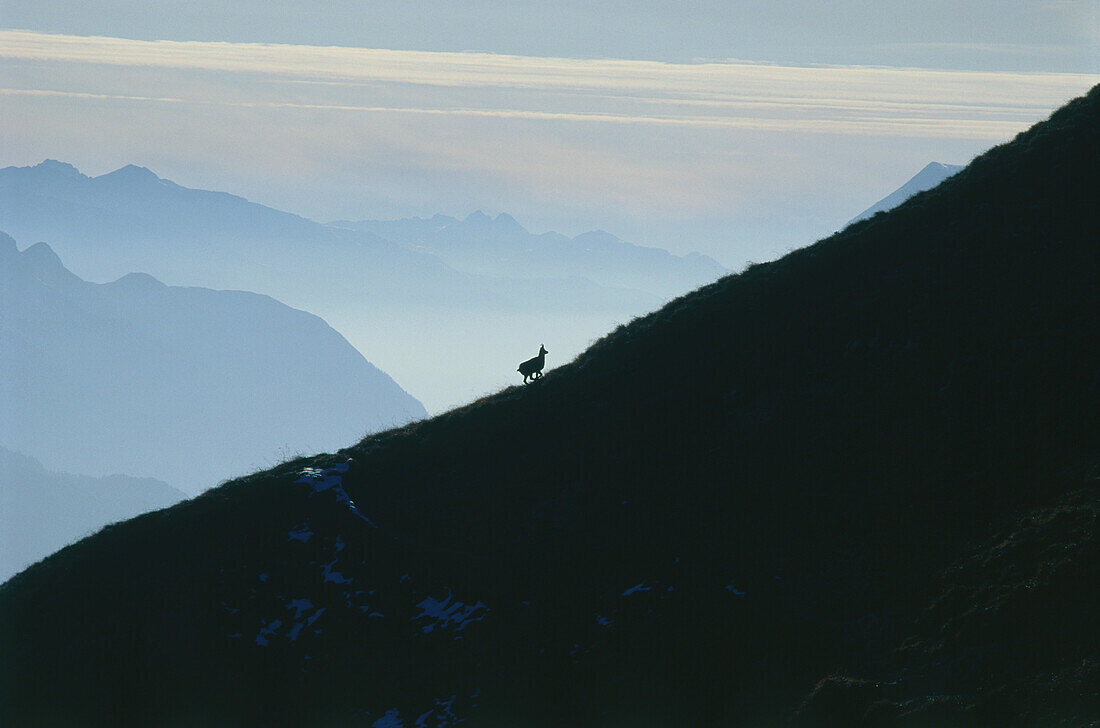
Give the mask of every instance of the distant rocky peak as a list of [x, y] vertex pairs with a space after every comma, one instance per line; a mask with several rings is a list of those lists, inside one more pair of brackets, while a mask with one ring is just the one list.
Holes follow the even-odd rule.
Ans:
[[939, 181], [960, 171], [963, 167], [958, 165], [949, 165], [937, 162], [932, 162], [927, 165], [916, 175], [909, 182], [918, 184], [926, 179], [933, 184], [938, 184]]
[[134, 272], [123, 276], [109, 285], [127, 290], [138, 291], [154, 291], [168, 288], [167, 285], [150, 275], [145, 273]]
[[60, 258], [52, 248], [46, 242], [38, 242], [24, 250], [20, 256], [22, 264], [36, 277], [42, 280], [55, 281], [62, 278], [67, 279], [76, 277], [65, 267]]
[[937, 171], [945, 171], [958, 170], [962, 169], [962, 166], [956, 165], [949, 165], [938, 162], [930, 162], [922, 171], [932, 170]]
[[463, 223], [469, 225], [489, 225], [493, 220], [481, 210], [476, 210], [468, 215], [467, 217], [462, 220]]
[[47, 159], [32, 168], [44, 172], [63, 176], [78, 177], [83, 176], [81, 172], [71, 164], [53, 159]]
[[60, 258], [46, 242], [37, 242], [26, 249], [21, 253], [25, 261], [37, 265], [47, 265], [59, 267], [64, 267]]
[[131, 164], [129, 164], [112, 172], [102, 175], [95, 179], [103, 179], [134, 181], [157, 182], [162, 181], [156, 174], [147, 168]]
[[461, 221], [463, 228], [485, 231], [491, 231], [496, 234], [504, 233], [523, 234], [529, 232], [508, 213], [500, 213], [494, 218], [480, 210], [476, 210]]
[[588, 243], [612, 243], [621, 242], [621, 239], [616, 236], [601, 229], [588, 231], [574, 237], [574, 241]]
[[506, 213], [501, 213], [492, 221], [495, 229], [502, 230], [527, 233], [527, 230], [513, 217]]
[[52, 159], [47, 159], [37, 164], [19, 167], [11, 166], [0, 169], [0, 178], [50, 183], [60, 181], [87, 179], [84, 175], [71, 164]]
[[915, 194], [928, 190], [938, 185], [947, 178], [962, 170], [962, 166], [944, 164], [937, 162], [930, 162], [903, 185], [850, 220], [849, 224], [868, 218], [879, 212], [883, 212], [893, 209]]

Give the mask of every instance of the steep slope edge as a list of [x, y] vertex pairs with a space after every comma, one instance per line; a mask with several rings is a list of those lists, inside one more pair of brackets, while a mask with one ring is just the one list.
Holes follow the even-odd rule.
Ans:
[[850, 220], [848, 225], [871, 217], [877, 213], [890, 210], [898, 206], [917, 193], [933, 188], [947, 178], [964, 168], [957, 165], [947, 165], [932, 161], [900, 187], [875, 203]]
[[185, 499], [187, 495], [160, 481], [119, 475], [97, 478], [48, 471], [36, 460], [0, 447], [0, 582], [6, 581], [13, 574], [65, 545], [97, 531], [107, 524], [129, 518], [154, 509], [167, 507]]

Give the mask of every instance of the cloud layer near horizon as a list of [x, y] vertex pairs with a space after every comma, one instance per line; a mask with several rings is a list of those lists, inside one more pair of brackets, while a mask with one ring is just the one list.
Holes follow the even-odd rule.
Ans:
[[[295, 100], [263, 97], [214, 100], [182, 94], [112, 94], [90, 89], [5, 87], [5, 94], [86, 95], [99, 98], [387, 113], [473, 116], [603, 123], [698, 126], [741, 129], [994, 139], [1013, 133], [1091, 84], [1089, 75], [1076, 74], [951, 71], [855, 66], [796, 67], [736, 61], [683, 64], [635, 60], [546, 58], [480, 53], [432, 52], [249, 43], [156, 41], [46, 34], [0, 29], [0, 56], [13, 60], [207, 72], [296, 86]], [[331, 93], [301, 94], [301, 86], [401, 86], [420, 89], [419, 97], [403, 104], [339, 103], [325, 100]], [[432, 89], [465, 90], [459, 103], [442, 103]]]
[[816, 240], [890, 191], [930, 161], [958, 163], [1028, 127], [1098, 80], [1083, 74], [953, 71], [861, 66], [797, 66], [735, 61], [689, 63], [253, 43], [149, 41], [0, 30], [0, 165], [35, 163], [46, 157], [64, 159], [93, 174], [137, 163], [188, 186], [225, 190], [316, 219], [362, 219], [443, 213], [462, 216], [475, 209], [510, 212], [532, 228], [574, 234], [600, 226], [632, 241], [682, 252], [701, 250], [731, 266]]

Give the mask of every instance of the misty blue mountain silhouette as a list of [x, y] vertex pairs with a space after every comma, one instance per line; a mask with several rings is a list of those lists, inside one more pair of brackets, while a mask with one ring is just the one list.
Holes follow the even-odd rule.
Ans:
[[170, 506], [186, 498], [186, 494], [157, 479], [113, 475], [100, 478], [48, 471], [37, 460], [0, 447], [0, 581], [5, 581], [14, 574], [62, 547], [99, 530], [106, 525], [133, 517], [145, 512]]
[[844, 728], [1085, 726], [1100, 715], [1094, 587], [1100, 579], [1099, 356], [1094, 318], [1100, 302], [1096, 188], [1100, 185], [1100, 85], [939, 185], [800, 251], [710, 284], [610, 333], [574, 361], [547, 372], [537, 386], [515, 386], [446, 414], [373, 436], [335, 453], [297, 459], [223, 485], [184, 503], [113, 526], [50, 557], [0, 585], [0, 721], [6, 725], [451, 726], [656, 726]]
[[363, 231], [435, 254], [454, 268], [472, 273], [521, 278], [588, 278], [600, 285], [641, 290], [669, 298], [711, 282], [729, 272], [711, 258], [696, 253], [678, 257], [664, 250], [633, 245], [601, 230], [588, 232], [571, 238], [554, 232], [531, 234], [511, 216], [504, 213], [492, 218], [477, 210], [462, 220], [444, 215], [388, 221], [338, 221], [330, 224], [335, 227]]
[[868, 208], [850, 220], [848, 225], [873, 216], [879, 212], [883, 212], [893, 209], [917, 193], [933, 188], [949, 177], [962, 170], [962, 166], [932, 162], [927, 165], [903, 185]]
[[20, 252], [12, 238], [0, 232], [0, 421], [0, 445], [31, 455], [52, 469], [98, 476], [116, 473], [157, 478], [193, 493], [295, 453], [336, 446], [425, 415], [423, 406], [364, 358], [321, 319], [258, 294], [167, 286], [145, 274], [129, 274], [109, 284], [90, 284], [70, 272], [47, 244], [37, 243]]
[[[191, 272], [190, 267], [174, 269], [164, 264], [174, 248], [170, 261], [181, 266], [202, 249], [207, 249], [209, 265], [229, 253], [245, 253], [251, 244], [254, 254], [267, 253], [294, 240], [310, 241], [318, 226], [304, 218], [270, 209], [230, 194], [185, 188], [156, 176], [151, 170], [131, 165], [97, 177], [87, 177], [67, 163], [49, 160], [35, 166], [0, 168], [0, 227], [18, 240], [48, 241], [83, 278], [99, 281], [113, 280], [137, 269], [174, 283], [164, 272], [182, 279]], [[219, 245], [231, 245], [234, 238], [239, 239], [238, 250], [219, 251]]]
[[[436, 256], [363, 231], [327, 226], [225, 193], [186, 188], [161, 178], [146, 168], [131, 165], [97, 177], [87, 177], [67, 163], [49, 160], [35, 166], [0, 168], [0, 228], [20, 240], [46, 241], [84, 278], [99, 281], [113, 280], [133, 270], [142, 270], [166, 282], [221, 287], [232, 286], [276, 294], [321, 274], [328, 287], [342, 285], [333, 279], [333, 264], [349, 266], [356, 283], [389, 295], [404, 294], [405, 303], [483, 306], [495, 300], [504, 305], [519, 304], [525, 291], [527, 307], [616, 306], [658, 302], [661, 294], [607, 288], [570, 280], [569, 286], [545, 280], [534, 289], [528, 279], [552, 277], [524, 274], [522, 282], [472, 276], [451, 269]], [[698, 283], [708, 282], [725, 270], [714, 266]], [[644, 256], [664, 252], [622, 244]], [[278, 273], [298, 270], [294, 281], [283, 280]]]
[[[47, 241], [72, 271], [88, 281], [107, 282], [133, 271], [142, 271], [168, 284], [254, 291], [323, 317], [368, 357], [433, 409], [465, 401], [507, 385], [516, 352], [508, 349], [538, 327], [539, 337], [553, 341], [564, 362], [616, 325], [659, 307], [665, 300], [718, 277], [723, 270], [699, 256], [684, 258], [625, 244], [565, 245], [549, 235], [544, 252], [533, 251], [526, 258], [541, 272], [518, 275], [515, 266], [482, 271], [458, 270], [426, 246], [385, 239], [369, 232], [327, 226], [225, 193], [185, 188], [140, 167], [129, 166], [98, 177], [85, 176], [70, 165], [50, 160], [34, 166], [0, 168], [0, 228], [25, 243]], [[448, 377], [439, 377], [439, 351], [448, 351]], [[598, 272], [605, 263], [623, 267], [622, 274]], [[566, 259], [553, 264], [537, 262], [560, 254]], [[482, 243], [499, 246], [500, 241], [489, 235]], [[591, 276], [583, 274], [586, 265], [594, 266]], [[573, 247], [577, 262], [567, 261]]]

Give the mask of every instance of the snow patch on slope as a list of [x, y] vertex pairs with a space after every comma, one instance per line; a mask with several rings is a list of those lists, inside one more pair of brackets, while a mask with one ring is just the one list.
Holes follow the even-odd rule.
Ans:
[[[475, 604], [471, 605], [455, 600], [449, 589], [446, 598], [439, 600], [429, 596], [416, 605], [423, 611], [413, 617], [411, 621], [426, 619], [427, 623], [421, 627], [422, 633], [427, 634], [433, 632], [437, 627], [441, 630], [451, 629], [455, 632], [462, 632], [470, 623], [480, 621], [486, 617], [489, 610], [488, 606], [479, 601]], [[456, 635], [454, 639], [459, 639], [461, 635]]]
[[364, 521], [372, 527], [377, 528], [377, 525], [362, 513], [347, 493], [342, 484], [342, 477], [349, 470], [352, 460], [327, 468], [308, 467], [299, 472], [300, 478], [294, 482], [298, 484], [305, 484], [310, 486], [314, 495], [327, 492], [331, 492], [337, 503], [345, 506], [356, 516]]
[[335, 553], [337, 554], [331, 562], [322, 565], [323, 582], [342, 584], [349, 584], [353, 582], [352, 578], [343, 576], [343, 574], [336, 570], [335, 567], [339, 559], [339, 553], [346, 547], [341, 536], [337, 535], [335, 542]]
[[415, 728], [447, 728], [464, 721], [457, 717], [453, 711], [453, 706], [458, 695], [451, 695], [449, 699], [445, 700], [437, 698], [433, 708], [418, 716], [414, 724]]
[[400, 716], [400, 713], [397, 708], [391, 708], [380, 718], [371, 724], [372, 728], [404, 728], [404, 724]]

